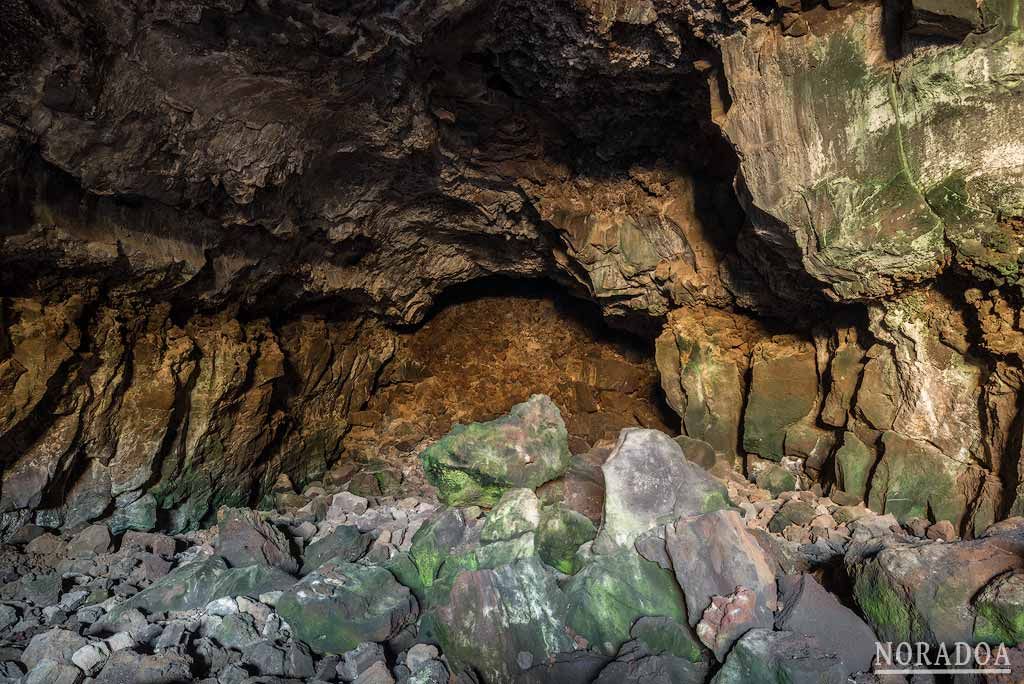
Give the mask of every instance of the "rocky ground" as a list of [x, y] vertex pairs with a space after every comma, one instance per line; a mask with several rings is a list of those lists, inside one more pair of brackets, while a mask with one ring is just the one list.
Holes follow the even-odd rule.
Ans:
[[[387, 478], [339, 469], [299, 492], [282, 476], [264, 510], [221, 508], [214, 528], [173, 535], [133, 530], [114, 535], [105, 523], [57, 533], [27, 524], [2, 551], [0, 598], [0, 681], [33, 683], [316, 682], [394, 683], [597, 682], [751, 684], [770, 681], [801, 683], [894, 682], [902, 679], [875, 676], [875, 640], [1015, 644], [1024, 638], [1024, 519], [1000, 521], [974, 540], [960, 541], [950, 523], [915, 519], [903, 525], [860, 504], [840, 504], [781, 472], [765, 473], [757, 485], [720, 465], [707, 443], [634, 427], [585, 454], [570, 455], [565, 425], [550, 400], [539, 394], [495, 422], [458, 427], [410, 464], [399, 494], [358, 496], [369, 478], [389, 490]], [[1024, 669], [1024, 651], [1010, 649], [1011, 660]]]

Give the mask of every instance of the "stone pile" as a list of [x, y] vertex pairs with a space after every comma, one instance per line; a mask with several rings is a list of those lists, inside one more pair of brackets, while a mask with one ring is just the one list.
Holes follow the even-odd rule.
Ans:
[[454, 505], [444, 505], [431, 496], [361, 496], [351, 491], [353, 482], [309, 485], [301, 495], [279, 481], [274, 509], [221, 508], [214, 528], [172, 535], [129, 531], [115, 536], [105, 524], [57, 533], [30, 526], [17, 531], [17, 544], [0, 547], [0, 682], [39, 684], [355, 682], [359, 684], [483, 684], [509, 682], [564, 684], [713, 684], [891, 682], [875, 676], [875, 640], [1005, 644], [1023, 668], [1022, 651], [1013, 648], [1024, 636], [1024, 520], [1014, 518], [996, 524], [976, 539], [958, 541], [946, 525], [919, 520], [903, 524], [860, 505], [840, 505], [816, 490], [772, 492], [714, 465], [718, 478], [701, 468], [707, 445], [650, 430], [625, 429], [613, 445], [570, 457], [561, 419], [546, 397], [536, 396], [501, 420], [460, 428], [423, 454], [426, 475]]

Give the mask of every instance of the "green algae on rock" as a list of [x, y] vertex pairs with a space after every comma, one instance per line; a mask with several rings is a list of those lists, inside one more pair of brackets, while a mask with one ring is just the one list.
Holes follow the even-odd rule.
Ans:
[[865, 496], [870, 475], [876, 456], [853, 432], [845, 432], [843, 439], [843, 445], [835, 452], [835, 465], [837, 485], [848, 494], [863, 500]]
[[780, 461], [785, 455], [786, 430], [809, 414], [815, 405], [818, 389], [818, 380], [815, 352], [811, 345], [795, 340], [769, 340], [755, 346], [751, 361], [752, 378], [743, 423], [743, 447], [748, 452], [773, 461]]
[[949, 520], [958, 529], [966, 513], [968, 502], [964, 493], [957, 485], [958, 475], [966, 468], [946, 457], [932, 446], [890, 431], [883, 434], [882, 441], [885, 450], [872, 478], [868, 504], [872, 510], [892, 514], [901, 522], [917, 517], [924, 518], [934, 515], [934, 520]]
[[561, 504], [554, 504], [542, 508], [536, 536], [537, 555], [548, 565], [565, 574], [573, 574], [581, 568], [581, 562], [576, 553], [581, 545], [596, 538], [597, 530], [593, 523], [583, 515]]
[[544, 395], [534, 395], [528, 401], [514, 406], [508, 415], [489, 422], [455, 426], [448, 434], [419, 455], [428, 479], [437, 488], [440, 499], [450, 505], [478, 505], [489, 507], [495, 505], [505, 491], [516, 487], [535, 488], [563, 474], [569, 465], [568, 434], [557, 407]]
[[993, 644], [1000, 643], [1010, 646], [1024, 642], [1024, 574], [1019, 570], [996, 577], [974, 600], [974, 606], [977, 613], [974, 630], [974, 636], [978, 641]]
[[864, 615], [880, 639], [893, 642], [906, 641], [950, 644], [959, 641], [974, 643], [982, 638], [976, 632], [974, 599], [995, 578], [1009, 571], [1020, 570], [1024, 565], [1024, 539], [1019, 520], [1013, 525], [1005, 526], [980, 539], [956, 543], [890, 543], [868, 559], [847, 557], [847, 567], [854, 581], [853, 594]]
[[[643, 617], [667, 617], [682, 626], [687, 624], [687, 616], [683, 593], [672, 574], [655, 563], [643, 559], [632, 549], [625, 549], [610, 555], [597, 556], [573, 577], [565, 587], [568, 604], [568, 623], [574, 632], [584, 637], [592, 647], [609, 655], [614, 655], [623, 644], [631, 638], [630, 631], [636, 621]], [[685, 655], [695, 662], [700, 659], [701, 648], [694, 635]]]
[[425, 616], [426, 630], [434, 635], [449, 661], [459, 670], [472, 669], [488, 683], [505, 684], [516, 681], [519, 674], [533, 665], [543, 663], [557, 654], [575, 651], [576, 644], [565, 629], [568, 601], [552, 575], [535, 556], [497, 568], [464, 572], [455, 580], [448, 603]]

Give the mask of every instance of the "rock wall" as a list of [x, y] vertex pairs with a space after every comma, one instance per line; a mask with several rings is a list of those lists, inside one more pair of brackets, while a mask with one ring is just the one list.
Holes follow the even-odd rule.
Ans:
[[[557, 400], [581, 449], [627, 425], [675, 428], [650, 395], [654, 368], [683, 435], [710, 443], [717, 467], [739, 469], [753, 479], [823, 487], [899, 517], [949, 519], [967, 535], [1024, 508], [1020, 262], [1024, 221], [1024, 152], [1015, 123], [1023, 115], [1021, 7], [999, 0], [938, 8], [916, 2], [803, 4], [556, 0], [385, 3], [97, 2], [15, 0], [0, 18], [7, 49], [0, 60], [0, 535], [28, 521], [69, 526], [114, 513], [122, 526], [192, 527], [219, 504], [258, 502], [281, 473], [306, 483], [344, 456], [391, 460], [442, 434], [454, 421], [490, 418], [537, 391]], [[441, 293], [494, 276], [546, 280], [597, 306], [609, 324], [656, 343], [642, 353], [605, 343], [550, 304], [481, 303], [430, 314]], [[486, 367], [494, 383], [467, 376]]]

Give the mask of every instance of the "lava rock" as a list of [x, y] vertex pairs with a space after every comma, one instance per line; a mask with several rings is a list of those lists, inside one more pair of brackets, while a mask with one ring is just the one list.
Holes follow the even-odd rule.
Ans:
[[420, 455], [427, 478], [437, 488], [440, 499], [450, 505], [469, 505], [494, 506], [507, 489], [521, 487], [533, 489], [563, 474], [569, 465], [570, 457], [567, 432], [558, 409], [546, 395], [534, 395], [528, 401], [514, 406], [508, 415], [490, 422], [456, 426], [451, 432]]
[[329, 560], [340, 562], [354, 562], [360, 559], [366, 552], [372, 540], [370, 535], [361, 533], [358, 528], [348, 525], [339, 525], [329, 534], [309, 545], [304, 552], [301, 572], [304, 576]]
[[385, 641], [396, 635], [402, 628], [416, 620], [418, 609], [416, 601], [407, 588], [397, 583], [391, 573], [384, 568], [329, 561], [285, 591], [277, 603], [277, 611], [291, 626], [296, 636], [319, 653], [343, 653], [366, 641]]
[[818, 643], [825, 651], [838, 655], [846, 668], [847, 674], [869, 671], [875, 655], [876, 636], [869, 626], [852, 611], [840, 603], [836, 597], [828, 592], [809, 574], [779, 578], [781, 610], [776, 618], [776, 629], [815, 637]]
[[291, 554], [288, 539], [271, 524], [261, 519], [259, 513], [250, 509], [223, 508], [218, 511], [218, 534], [216, 546], [218, 554], [224, 558], [232, 567], [242, 567], [254, 564], [266, 565], [279, 568], [288, 573], [295, 573], [298, 569], [298, 564]]
[[629, 546], [641, 534], [682, 516], [709, 512], [730, 506], [728, 496], [724, 486], [698, 466], [687, 462], [679, 445], [666, 435], [655, 430], [628, 428], [622, 430], [615, 448], [603, 466], [606, 490], [604, 522], [593, 545], [596, 553], [607, 553], [618, 547]]
[[846, 668], [838, 656], [826, 652], [813, 637], [784, 631], [773, 631], [766, 629], [755, 629], [746, 633], [735, 645], [722, 667], [713, 679], [711, 684], [749, 684], [753, 682], [779, 681], [794, 684], [845, 684], [847, 680]]

